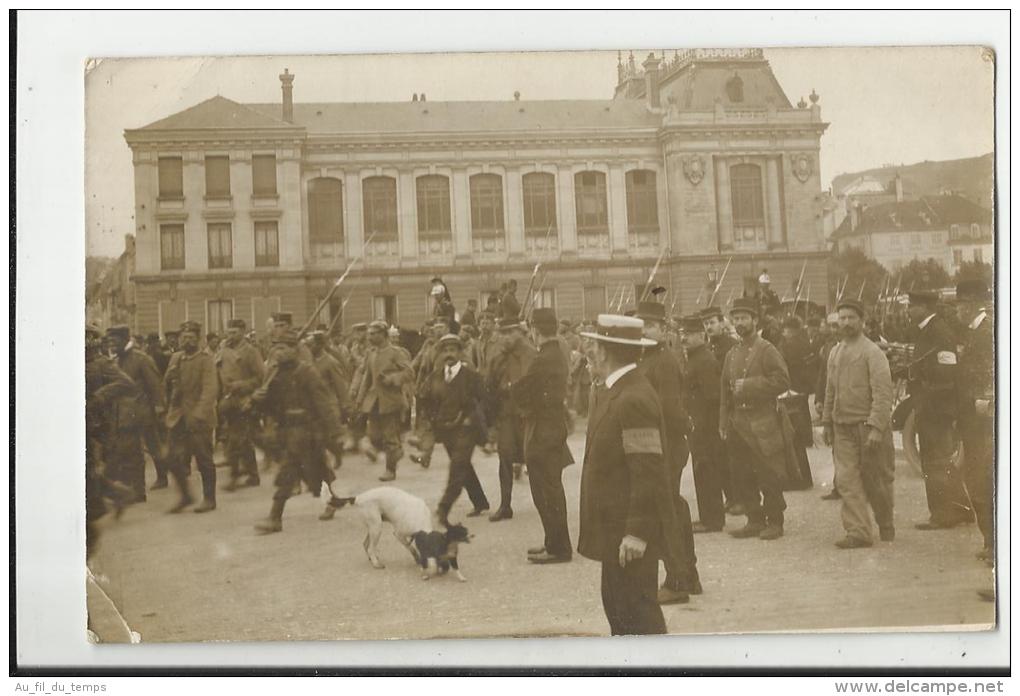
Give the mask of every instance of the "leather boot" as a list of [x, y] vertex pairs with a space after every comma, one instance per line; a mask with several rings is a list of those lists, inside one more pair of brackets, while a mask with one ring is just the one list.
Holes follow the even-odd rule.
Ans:
[[744, 527], [730, 531], [729, 534], [735, 538], [748, 538], [757, 537], [765, 530], [764, 523], [748, 521]]
[[282, 516], [286, 500], [284, 499], [274, 499], [269, 516], [264, 520], [255, 525], [256, 531], [261, 534], [268, 534], [282, 531]]

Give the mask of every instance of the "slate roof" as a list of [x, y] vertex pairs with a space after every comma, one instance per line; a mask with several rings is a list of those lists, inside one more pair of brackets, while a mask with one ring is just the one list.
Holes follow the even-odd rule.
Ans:
[[858, 226], [851, 229], [851, 214], [847, 216], [831, 236], [832, 241], [867, 234], [944, 229], [953, 224], [968, 225], [972, 223], [991, 224], [993, 216], [992, 212], [959, 195], [949, 195], [921, 197], [920, 199], [861, 206]]
[[146, 131], [212, 129], [242, 129], [293, 128], [293, 125], [285, 122], [279, 117], [280, 111], [274, 116], [252, 108], [221, 96], [217, 95], [194, 106], [138, 129]]

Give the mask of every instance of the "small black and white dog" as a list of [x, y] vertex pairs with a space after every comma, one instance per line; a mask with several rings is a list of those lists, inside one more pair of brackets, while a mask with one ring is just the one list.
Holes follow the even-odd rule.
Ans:
[[431, 511], [423, 500], [400, 489], [388, 485], [368, 490], [354, 497], [336, 498], [330, 501], [330, 505], [337, 508], [350, 504], [359, 511], [366, 526], [366, 534], [363, 546], [373, 568], [380, 569], [385, 567], [378, 557], [378, 545], [385, 521], [392, 525], [394, 535], [408, 550], [422, 570], [422, 580], [428, 580], [431, 576], [444, 574], [452, 568], [459, 582], [467, 581], [457, 566], [458, 544], [469, 542], [471, 537], [464, 525], [454, 524], [447, 527], [445, 533], [433, 530]]

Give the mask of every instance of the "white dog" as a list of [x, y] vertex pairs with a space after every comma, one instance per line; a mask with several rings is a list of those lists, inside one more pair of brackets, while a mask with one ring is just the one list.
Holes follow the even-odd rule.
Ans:
[[[337, 509], [350, 502], [359, 512], [366, 526], [366, 534], [363, 545], [369, 560], [374, 568], [381, 569], [385, 567], [378, 557], [378, 544], [383, 528], [383, 523], [388, 522], [392, 525], [394, 535], [409, 552], [422, 569], [422, 576], [425, 581], [433, 575], [446, 573], [451, 567], [460, 582], [466, 581], [457, 565], [457, 545], [461, 542], [468, 542], [470, 537], [466, 528], [459, 524], [449, 526], [445, 533], [433, 530], [431, 511], [423, 500], [398, 488], [383, 486], [368, 490], [354, 497], [331, 499], [330, 506]], [[331, 518], [331, 514], [322, 519]]]

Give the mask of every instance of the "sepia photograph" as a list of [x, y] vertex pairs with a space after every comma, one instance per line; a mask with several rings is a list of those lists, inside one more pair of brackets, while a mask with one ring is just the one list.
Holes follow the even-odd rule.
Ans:
[[976, 42], [852, 45], [830, 35], [812, 43], [725, 40], [677, 31], [672, 42], [590, 42], [588, 50], [355, 50], [143, 51], [92, 52], [79, 66], [84, 182], [78, 228], [60, 229], [71, 263], [84, 267], [84, 289], [66, 280], [61, 302], [84, 314], [84, 379], [67, 396], [84, 404], [79, 461], [64, 466], [81, 509], [70, 515], [81, 565], [61, 570], [82, 578], [83, 643], [109, 655], [190, 645], [466, 641], [479, 647], [543, 639], [698, 638], [734, 652], [747, 636], [992, 636], [1003, 629], [1010, 497], [999, 472], [1000, 364], [997, 270], [1008, 272], [996, 138], [997, 50]]

